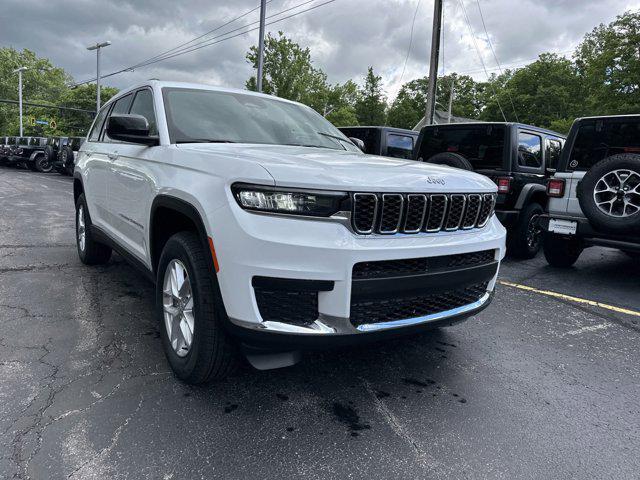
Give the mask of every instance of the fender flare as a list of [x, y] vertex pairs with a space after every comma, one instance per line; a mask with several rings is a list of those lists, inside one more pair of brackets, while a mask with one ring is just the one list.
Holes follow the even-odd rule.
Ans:
[[36, 158], [40, 155], [44, 155], [44, 151], [37, 150], [33, 152], [32, 153], [29, 158], [28, 161], [35, 161]]
[[529, 202], [529, 201], [534, 194], [540, 192], [544, 193], [546, 196], [546, 186], [539, 184], [531, 183], [526, 185], [522, 190], [516, 202], [515, 207], [516, 210], [522, 210]]
[[154, 243], [152, 238], [154, 227], [153, 220], [157, 209], [161, 207], [170, 209], [176, 211], [190, 219], [195, 225], [204, 248], [208, 251], [209, 247], [208, 236], [206, 228], [201, 215], [196, 207], [187, 201], [177, 197], [165, 194], [160, 194], [154, 198], [150, 210], [148, 239], [151, 259], [155, 269], [155, 262], [159, 257], [159, 252], [154, 252]]

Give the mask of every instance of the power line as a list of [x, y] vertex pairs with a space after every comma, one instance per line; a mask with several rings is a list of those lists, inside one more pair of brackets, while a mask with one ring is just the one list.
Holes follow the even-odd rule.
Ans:
[[[476, 38], [467, 13], [463, 0], [458, 0], [461, 6], [467, 26], [480, 61], [488, 81], [490, 78], [486, 66], [482, 57], [481, 52], [477, 43]], [[494, 86], [491, 82], [488, 82], [492, 89], [499, 109], [502, 115], [505, 122], [507, 121], [506, 117], [502, 108], [499, 101], [496, 90]]]
[[[165, 51], [155, 56], [151, 57], [136, 64], [136, 66], [146, 62], [150, 60], [153, 60], [170, 53], [172, 53], [182, 48], [215, 32], [220, 30], [225, 27], [247, 16], [260, 8], [260, 4], [252, 9], [240, 15], [213, 29], [208, 31], [203, 34], [198, 36], [171, 49]], [[272, 0], [267, 0], [267, 4], [272, 2]], [[135, 67], [129, 67], [134, 69]]]
[[[482, 10], [479, 0], [476, 0], [481, 20], [489, 46], [499, 70], [501, 75], [503, 74], [502, 68], [499, 61], [494, 49], [492, 42], [491, 42], [485, 22]], [[510, 101], [516, 120], [519, 122], [514, 103], [511, 95], [507, 87], [506, 91]]]
[[[259, 29], [259, 26], [242, 31], [233, 35], [230, 34], [246, 28], [260, 22], [252, 22], [252, 23], [242, 26], [206, 40], [182, 49], [171, 54], [141, 63], [132, 67], [127, 67], [100, 77], [107, 78], [124, 72], [133, 70], [134, 68], [140, 68], [185, 54], [241, 36]], [[288, 19], [334, 2], [337, 0], [329, 0], [322, 3], [312, 6], [308, 8], [266, 23], [265, 25], [271, 25]], [[272, 18], [310, 3], [316, 0], [309, 0], [271, 15], [266, 18]], [[81, 82], [75, 84], [78, 85], [95, 81], [95, 78]]]
[[412, 46], [413, 41], [414, 27], [417, 15], [421, 0], [418, 0], [414, 13], [410, 33], [410, 40], [402, 71], [399, 81], [400, 85], [404, 76], [407, 64], [410, 54]]

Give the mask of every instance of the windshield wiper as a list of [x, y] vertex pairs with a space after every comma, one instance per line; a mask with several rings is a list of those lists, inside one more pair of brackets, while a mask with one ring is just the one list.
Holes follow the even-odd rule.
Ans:
[[317, 133], [324, 136], [338, 140], [342, 142], [342, 141], [346, 141], [346, 139], [342, 137], [325, 132], [318, 131]]
[[238, 143], [232, 140], [220, 139], [180, 139], [175, 142], [176, 144], [189, 143]]

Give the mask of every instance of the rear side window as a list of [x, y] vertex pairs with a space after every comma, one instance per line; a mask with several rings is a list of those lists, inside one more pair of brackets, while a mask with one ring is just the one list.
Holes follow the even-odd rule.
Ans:
[[99, 141], [100, 133], [109, 109], [110, 105], [101, 109], [97, 116], [89, 135], [89, 141]]
[[150, 135], [157, 135], [157, 125], [153, 103], [153, 97], [151, 91], [146, 89], [137, 92], [130, 111], [131, 114], [141, 115], [147, 119], [150, 128], [149, 131]]
[[542, 140], [540, 136], [524, 132], [519, 132], [518, 137], [518, 165], [525, 167], [538, 169], [542, 167]]
[[413, 138], [409, 136], [390, 133], [387, 136], [387, 155], [391, 157], [411, 159], [413, 155]]
[[601, 120], [586, 122], [580, 125], [566, 166], [567, 170], [584, 171], [588, 170], [597, 163], [605, 158], [618, 153], [640, 153], [640, 120], [630, 121], [611, 121]]
[[456, 126], [448, 127], [444, 126], [432, 127], [426, 127], [423, 132], [423, 137], [417, 157], [425, 162], [438, 153], [449, 152], [460, 154], [468, 160], [475, 169], [499, 169], [504, 167], [505, 126], [487, 125], [488, 126]]
[[546, 143], [546, 148], [547, 168], [553, 169], [557, 169], [562, 149], [562, 143], [560, 140], [547, 138]]

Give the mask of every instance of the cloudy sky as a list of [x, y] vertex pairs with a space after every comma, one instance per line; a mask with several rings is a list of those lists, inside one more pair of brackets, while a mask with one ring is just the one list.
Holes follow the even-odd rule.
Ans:
[[[86, 50], [86, 46], [97, 41], [111, 40], [112, 45], [103, 51], [103, 74], [129, 67], [173, 48], [220, 26], [256, 7], [258, 0], [3, 0], [0, 10], [0, 46], [31, 49], [67, 70], [78, 81], [95, 77], [95, 54]], [[278, 22], [266, 27], [268, 31], [281, 30], [303, 46], [310, 47], [314, 64], [325, 71], [333, 84], [352, 78], [359, 80], [370, 64], [383, 78], [387, 94], [393, 98], [401, 82], [424, 76], [427, 72], [433, 0], [337, 0], [322, 6], [327, 0], [271, 0], [267, 7], [268, 22]], [[520, 66], [548, 50], [569, 55], [584, 34], [600, 23], [607, 23], [626, 10], [640, 8], [640, 0], [445, 0], [444, 25], [444, 70], [468, 73], [478, 79], [485, 78], [474, 41], [490, 71], [497, 70], [482, 23], [478, 6], [479, 1], [491, 42], [503, 67]], [[119, 87], [150, 78], [194, 81], [241, 88], [252, 72], [244, 57], [250, 45], [257, 43], [257, 30], [201, 49], [106, 79], [104, 83]], [[202, 39], [210, 39], [233, 30], [235, 35], [253, 27], [258, 18], [257, 10]], [[472, 36], [465, 20], [465, 10], [471, 24]], [[402, 75], [410, 43], [412, 44], [406, 68]], [[415, 13], [416, 17], [413, 37], [410, 30]], [[279, 21], [282, 17], [297, 13], [294, 17]]]

